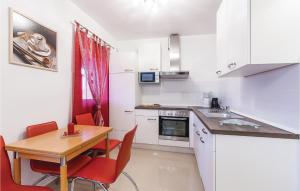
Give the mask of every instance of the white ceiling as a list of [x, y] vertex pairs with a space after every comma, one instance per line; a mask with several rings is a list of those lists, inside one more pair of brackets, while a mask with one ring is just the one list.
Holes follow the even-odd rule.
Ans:
[[145, 3], [144, 0], [72, 0], [75, 4], [92, 17], [118, 40], [122, 40], [148, 38], [165, 37], [172, 33], [178, 33], [181, 35], [191, 35], [215, 33], [216, 17], [216, 11], [221, 0], [155, 0], [158, 2], [156, 6], [151, 3]]

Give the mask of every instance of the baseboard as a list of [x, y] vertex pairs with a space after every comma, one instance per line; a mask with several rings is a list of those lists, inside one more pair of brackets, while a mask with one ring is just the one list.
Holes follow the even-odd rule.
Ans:
[[139, 144], [135, 143], [137, 144], [133, 144], [133, 148], [142, 149], [154, 150], [170, 152], [183, 153], [194, 154], [194, 152], [192, 148], [185, 148], [177, 147], [167, 146], [157, 145], [143, 144]]

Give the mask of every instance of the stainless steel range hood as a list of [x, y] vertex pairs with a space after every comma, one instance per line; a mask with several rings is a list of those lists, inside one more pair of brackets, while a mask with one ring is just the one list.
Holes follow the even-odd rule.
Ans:
[[180, 38], [178, 34], [172, 34], [169, 38], [169, 49], [170, 65], [170, 69], [171, 70], [167, 71], [160, 72], [160, 77], [163, 79], [187, 79], [189, 76], [189, 71], [182, 71], [181, 68], [181, 61]]

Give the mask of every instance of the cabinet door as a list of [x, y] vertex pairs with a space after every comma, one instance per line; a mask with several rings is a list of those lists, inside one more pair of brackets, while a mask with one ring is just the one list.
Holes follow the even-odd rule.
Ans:
[[229, 53], [228, 62], [226, 66], [230, 71], [238, 68], [250, 63], [250, 0], [227, 0], [227, 20], [228, 28], [227, 35], [228, 39], [227, 43], [229, 44]]
[[229, 62], [228, 58], [229, 56], [229, 48], [228, 35], [229, 31], [228, 30], [228, 26], [227, 3], [228, 0], [223, 0], [217, 13], [217, 72], [216, 70], [217, 75], [221, 75], [227, 72], [228, 70], [227, 66]]
[[204, 149], [204, 153], [205, 153], [203, 157], [204, 157], [203, 176], [203, 182], [205, 187], [205, 191], [215, 191], [215, 156], [214, 145], [215, 143], [214, 139], [214, 135], [210, 134], [206, 128], [202, 128], [202, 132], [204, 137], [203, 143], [205, 148]]
[[194, 148], [194, 129], [196, 125], [195, 124], [195, 118], [196, 120], [195, 116], [196, 117], [194, 113], [192, 112], [190, 112], [189, 127], [189, 134], [190, 148]]
[[138, 126], [138, 128], [136, 134], [136, 143], [149, 144], [158, 144], [159, 130], [159, 126], [158, 117], [150, 116], [136, 116], [136, 122]]
[[300, 10], [300, 0], [251, 0], [251, 8], [252, 12], [251, 17], [251, 42], [252, 40], [251, 48], [251, 60], [253, 64], [286, 63], [300, 63], [300, 55], [299, 51], [300, 43]]
[[139, 71], [160, 71], [161, 67], [161, 47], [160, 43], [148, 43], [144, 45], [143, 44], [140, 48], [139, 46]]
[[110, 74], [110, 86], [109, 90], [110, 100], [109, 106], [110, 120], [110, 125], [115, 129], [127, 131], [133, 128], [135, 124], [135, 116], [134, 112], [135, 104], [135, 73], [122, 73], [120, 74]]
[[121, 51], [119, 52], [115, 51], [111, 51], [110, 59], [109, 72], [112, 74], [116, 73], [129, 72], [134, 72], [136, 67], [137, 67], [137, 53], [135, 52], [125, 52]]

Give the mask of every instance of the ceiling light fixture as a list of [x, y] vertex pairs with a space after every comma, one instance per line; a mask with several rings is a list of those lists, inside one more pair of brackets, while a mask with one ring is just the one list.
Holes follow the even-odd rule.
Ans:
[[144, 0], [144, 4], [145, 3], [147, 9], [154, 13], [157, 13], [159, 8], [165, 5], [166, 5], [166, 4], [168, 0]]

